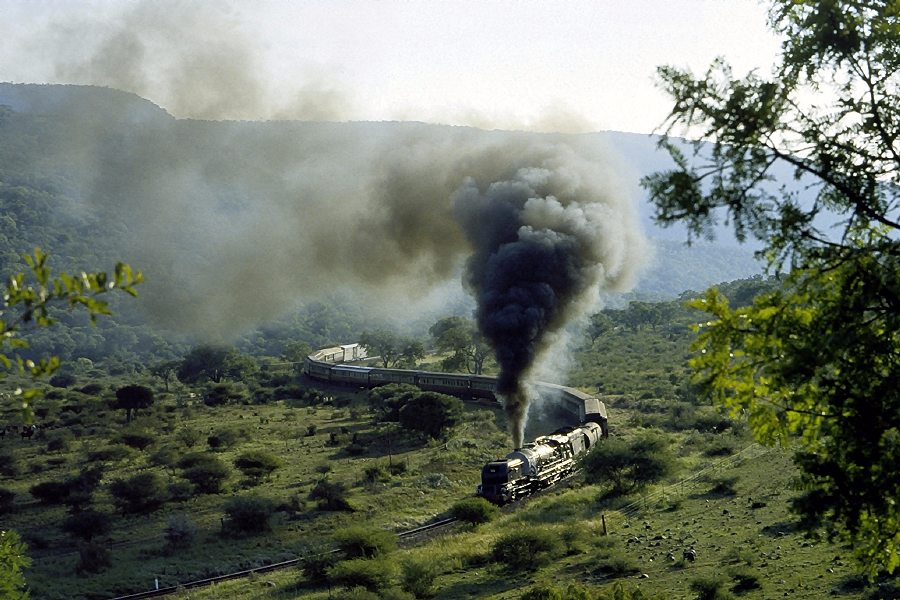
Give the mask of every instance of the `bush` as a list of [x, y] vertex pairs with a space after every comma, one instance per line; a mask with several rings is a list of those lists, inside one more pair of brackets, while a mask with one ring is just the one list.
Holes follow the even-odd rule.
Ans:
[[388, 587], [396, 571], [396, 564], [384, 559], [350, 559], [338, 563], [328, 571], [328, 578], [332, 584], [345, 586], [349, 588], [362, 587], [371, 592], [377, 592]]
[[111, 530], [112, 524], [110, 516], [105, 513], [91, 509], [73, 514], [66, 518], [61, 527], [62, 531], [72, 536], [89, 542], [93, 537], [105, 535]]
[[700, 577], [692, 580], [690, 584], [691, 590], [697, 593], [696, 600], [731, 600], [734, 598], [733, 594], [724, 589], [725, 581], [717, 577]]
[[178, 430], [175, 435], [176, 439], [180, 442], [187, 448], [191, 448], [202, 439], [202, 434], [193, 428], [185, 427]]
[[110, 567], [112, 563], [110, 550], [95, 542], [89, 542], [80, 546], [79, 551], [79, 560], [76, 565], [76, 573], [80, 574], [85, 573], [99, 573]]
[[58, 373], [52, 376], [49, 381], [50, 385], [57, 388], [67, 388], [75, 384], [77, 380], [74, 374], [66, 372]]
[[167, 523], [164, 534], [168, 548], [173, 549], [179, 549], [191, 546], [196, 536], [197, 531], [197, 527], [193, 521], [187, 516], [183, 514], [176, 514], [169, 517]]
[[303, 559], [301, 564], [302, 571], [307, 580], [315, 584], [325, 584], [328, 580], [328, 571], [337, 563], [337, 558], [335, 554], [329, 550], [323, 550], [307, 556]]
[[9, 451], [2, 451], [0, 454], [0, 475], [8, 477], [15, 477], [21, 474], [21, 464], [16, 455]]
[[237, 386], [229, 382], [223, 382], [212, 385], [207, 391], [204, 397], [204, 403], [208, 406], [218, 406], [233, 403], [241, 403], [249, 398], [247, 390], [242, 387]]
[[248, 534], [260, 533], [269, 530], [269, 520], [274, 511], [275, 504], [273, 500], [253, 495], [230, 498], [226, 503], [224, 509], [227, 516], [227, 528], [232, 532]]
[[233, 461], [235, 465], [246, 477], [256, 481], [268, 476], [277, 469], [281, 467], [283, 463], [279, 458], [270, 452], [263, 450], [258, 450], [254, 451], [246, 452]]
[[194, 485], [198, 492], [211, 494], [220, 492], [229, 476], [230, 472], [226, 464], [213, 455], [195, 453], [184, 457], [178, 464], [183, 470], [182, 476]]
[[353, 526], [338, 531], [335, 535], [335, 540], [341, 550], [347, 558], [374, 558], [386, 555], [396, 550], [396, 535], [386, 531], [364, 526]]
[[367, 484], [373, 484], [379, 482], [386, 482], [390, 480], [390, 475], [383, 465], [373, 465], [375, 466], [367, 467], [364, 471], [363, 478], [363, 482]]
[[341, 483], [333, 483], [326, 480], [320, 480], [309, 494], [309, 499], [317, 501], [318, 510], [335, 511], [343, 511], [352, 512], [355, 510], [351, 505], [346, 498], [346, 489]]
[[130, 428], [121, 432], [117, 437], [115, 441], [138, 450], [143, 450], [152, 445], [158, 437], [158, 433], [142, 429]]
[[162, 477], [157, 472], [143, 472], [126, 479], [114, 480], [110, 485], [109, 490], [115, 505], [124, 513], [148, 513], [161, 507], [168, 498], [167, 487]]
[[15, 492], [6, 488], [0, 488], [0, 515], [11, 513], [14, 509]]
[[81, 393], [92, 396], [97, 396], [101, 394], [104, 390], [104, 386], [98, 383], [89, 383], [79, 389]]
[[68, 481], [61, 481], [60, 480], [43, 482], [34, 485], [29, 488], [29, 493], [43, 504], [61, 504], [68, 498], [70, 485]]
[[106, 447], [88, 453], [87, 458], [88, 462], [117, 462], [126, 460], [134, 457], [137, 453], [133, 448], [120, 444], [113, 444]]
[[55, 431], [48, 435], [47, 450], [51, 452], [61, 452], [68, 451], [74, 438], [73, 434], [69, 431], [64, 430], [60, 431]]
[[425, 560], [415, 559], [409, 559], [402, 564], [401, 569], [401, 583], [404, 590], [412, 594], [417, 598], [427, 598], [433, 596], [436, 592], [434, 582], [439, 573], [437, 567], [434, 562]]
[[451, 396], [434, 392], [424, 392], [409, 401], [399, 410], [399, 423], [405, 428], [419, 431], [433, 438], [439, 438], [444, 431], [453, 427], [462, 420], [463, 412], [463, 404], [459, 399]]
[[667, 440], [658, 434], [646, 434], [631, 440], [626, 440], [613, 438], [596, 445], [585, 457], [583, 462], [585, 478], [589, 483], [612, 482], [614, 493], [625, 493], [670, 476], [677, 470], [677, 461], [669, 449]]
[[563, 548], [557, 537], [547, 530], [535, 528], [530, 528], [505, 535], [495, 542], [491, 551], [491, 557], [494, 562], [503, 564], [513, 571], [525, 571], [534, 570], [549, 563], [555, 558], [562, 554]]
[[738, 594], [742, 594], [750, 591], [762, 588], [758, 572], [746, 566], [733, 566], [727, 572], [734, 582], [731, 588], [731, 591]]
[[474, 525], [488, 522], [494, 519], [499, 513], [499, 508], [482, 498], [468, 498], [454, 504], [450, 511], [450, 515], [457, 520]]
[[170, 470], [174, 469], [178, 462], [180, 453], [170, 446], [164, 446], [149, 456], [148, 460], [151, 465], [158, 466]]
[[235, 446], [246, 437], [245, 433], [239, 429], [231, 428], [227, 428], [218, 431], [211, 435], [207, 439], [207, 443], [211, 449], [220, 450], [231, 448]]
[[168, 494], [171, 501], [178, 502], [183, 502], [191, 499], [194, 495], [194, 486], [190, 482], [183, 480], [176, 480], [168, 484]]

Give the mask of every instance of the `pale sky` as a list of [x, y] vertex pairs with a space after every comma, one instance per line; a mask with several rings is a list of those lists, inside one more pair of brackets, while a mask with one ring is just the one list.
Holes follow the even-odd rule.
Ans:
[[286, 118], [341, 120], [414, 120], [497, 128], [580, 131], [613, 130], [649, 133], [664, 120], [671, 102], [654, 86], [655, 68], [665, 63], [702, 72], [716, 56], [725, 56], [739, 76], [756, 67], [766, 75], [778, 52], [778, 41], [766, 28], [765, 7], [753, 0], [437, 1], [362, 0], [256, 1], [235, 2], [0, 0], [0, 81], [86, 83], [122, 88], [142, 95], [180, 117], [265, 119]]

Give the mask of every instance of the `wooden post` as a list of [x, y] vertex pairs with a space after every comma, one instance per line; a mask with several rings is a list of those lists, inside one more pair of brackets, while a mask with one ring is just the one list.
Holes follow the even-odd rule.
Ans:
[[601, 514], [601, 516], [603, 535], [606, 536], [607, 534], [607, 527], [605, 518], [605, 514]]

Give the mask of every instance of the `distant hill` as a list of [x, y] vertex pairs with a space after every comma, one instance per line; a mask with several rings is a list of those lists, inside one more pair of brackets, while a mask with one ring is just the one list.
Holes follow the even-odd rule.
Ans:
[[[687, 289], [701, 289], [715, 282], [747, 277], [762, 272], [749, 247], [738, 245], [727, 226], [717, 229], [717, 239], [686, 247], [683, 228], [662, 229], [652, 222], [653, 210], [638, 182], [641, 176], [671, 164], [652, 136], [610, 132], [581, 135], [498, 132], [406, 122], [365, 123], [227, 122], [176, 120], [154, 103], [129, 93], [95, 86], [0, 84], [0, 122], [0, 216], [5, 222], [0, 239], [0, 270], [7, 272], [22, 264], [17, 256], [37, 245], [52, 250], [62, 268], [84, 268], [122, 258], [143, 268], [149, 281], [140, 298], [141, 313], [171, 329], [185, 331], [198, 324], [210, 331], [226, 320], [232, 335], [274, 319], [326, 284], [325, 278], [345, 275], [340, 264], [320, 274], [313, 269], [338, 255], [349, 256], [357, 279], [377, 281], [378, 258], [367, 254], [366, 224], [384, 217], [376, 204], [361, 204], [357, 199], [390, 182], [397, 164], [414, 166], [423, 181], [411, 181], [421, 203], [435, 203], [435, 210], [446, 210], [433, 195], [450, 175], [441, 171], [440, 156], [458, 158], [468, 150], [498, 144], [563, 143], [611, 168], [619, 184], [639, 201], [638, 214], [656, 251], [635, 291], [660, 297], [673, 297]], [[434, 239], [454, 235], [452, 223], [444, 230], [416, 231], [415, 223], [403, 223], [414, 234], [393, 250], [401, 259], [418, 244], [435, 245]], [[432, 268], [411, 254], [407, 275], [429, 281]], [[301, 237], [321, 237], [313, 248], [299, 243]], [[344, 221], [353, 228], [334, 228]]]

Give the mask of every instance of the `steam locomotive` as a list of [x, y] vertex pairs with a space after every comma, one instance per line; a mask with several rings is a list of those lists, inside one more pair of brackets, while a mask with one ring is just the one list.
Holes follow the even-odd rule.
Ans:
[[476, 488], [476, 494], [496, 504], [503, 504], [514, 501], [551, 485], [577, 470], [579, 458], [598, 442], [605, 434], [605, 430], [599, 423], [587, 422], [579, 426], [560, 429], [549, 435], [537, 437], [534, 441], [510, 453], [503, 459], [490, 462], [482, 468], [482, 483]]
[[[532, 387], [543, 398], [551, 399], [554, 405], [571, 414], [581, 425], [560, 429], [549, 435], [537, 437], [533, 442], [515, 450], [502, 459], [490, 462], [482, 468], [482, 483], [477, 487], [476, 494], [498, 504], [511, 502], [555, 483], [577, 469], [578, 459], [602, 438], [608, 436], [608, 419], [605, 405], [602, 401], [574, 388], [543, 382], [532, 382]], [[329, 382], [355, 385], [369, 388], [390, 383], [408, 383], [429, 391], [436, 391], [471, 398], [495, 398], [496, 378], [488, 376], [367, 367], [340, 363], [365, 358], [365, 349], [358, 344], [350, 344], [316, 351], [306, 358], [305, 371], [309, 377]]]

